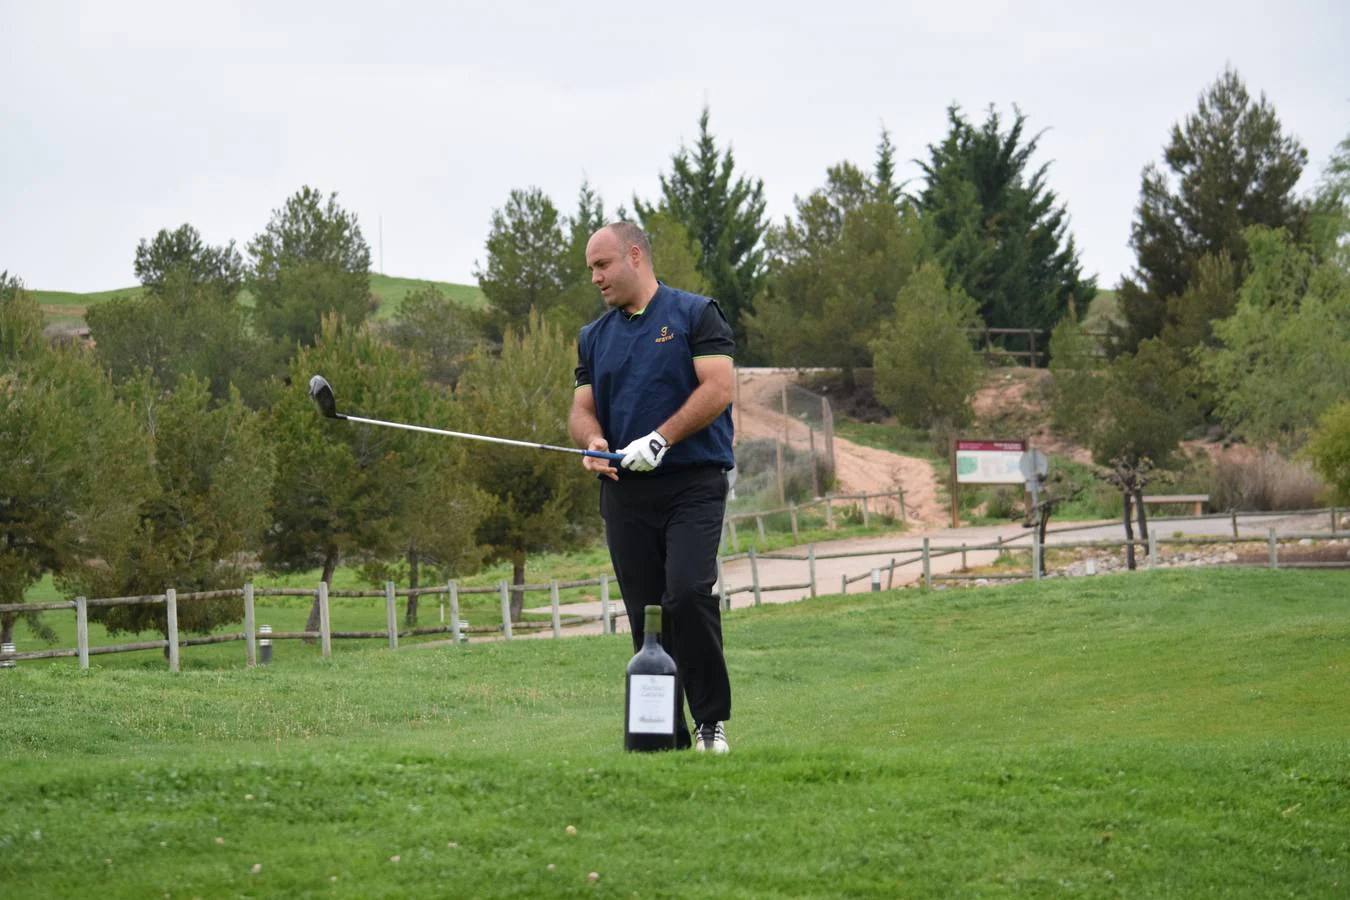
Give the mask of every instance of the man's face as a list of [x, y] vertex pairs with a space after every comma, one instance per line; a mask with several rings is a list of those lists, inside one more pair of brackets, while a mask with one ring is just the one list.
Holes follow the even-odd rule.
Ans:
[[629, 248], [626, 254], [622, 243], [610, 228], [599, 230], [589, 241], [586, 250], [586, 261], [591, 274], [592, 283], [600, 290], [605, 303], [612, 307], [625, 308], [637, 302], [639, 289], [638, 248]]

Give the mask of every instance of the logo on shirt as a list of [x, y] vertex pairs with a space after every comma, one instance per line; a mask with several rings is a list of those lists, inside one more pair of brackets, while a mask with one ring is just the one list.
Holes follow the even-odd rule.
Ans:
[[669, 326], [663, 325], [661, 327], [659, 336], [655, 338], [654, 342], [661, 343], [674, 339], [675, 334], [671, 332]]

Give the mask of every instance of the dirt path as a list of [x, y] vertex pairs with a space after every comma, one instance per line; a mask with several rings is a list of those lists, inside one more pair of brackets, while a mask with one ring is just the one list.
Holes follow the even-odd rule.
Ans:
[[[835, 450], [837, 493], [873, 493], [894, 491], [898, 486], [905, 491], [908, 522], [921, 528], [943, 525], [945, 518], [944, 508], [937, 501], [937, 480], [931, 463], [925, 460], [862, 446], [835, 436]], [[787, 442], [796, 449], [806, 451], [810, 440], [807, 428], [799, 421], [782, 415], [781, 397], [783, 384], [796, 380], [793, 369], [738, 368], [739, 398], [735, 424], [738, 438], [773, 438], [787, 430]], [[894, 514], [896, 501], [879, 501], [881, 506]]]

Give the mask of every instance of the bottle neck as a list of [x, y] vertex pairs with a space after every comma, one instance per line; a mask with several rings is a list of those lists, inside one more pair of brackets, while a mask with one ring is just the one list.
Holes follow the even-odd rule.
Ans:
[[661, 629], [661, 606], [651, 605], [644, 608], [644, 648], [659, 644]]

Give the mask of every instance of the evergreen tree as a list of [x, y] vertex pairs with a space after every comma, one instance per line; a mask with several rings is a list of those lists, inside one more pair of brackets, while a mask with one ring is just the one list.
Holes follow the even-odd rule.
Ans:
[[767, 226], [762, 180], [736, 175], [734, 157], [729, 147], [721, 153], [709, 128], [710, 111], [705, 106], [699, 120], [699, 138], [692, 152], [682, 146], [673, 156], [670, 176], [660, 175], [662, 197], [656, 205], [649, 205], [634, 197], [634, 207], [644, 227], [655, 212], [666, 213], [683, 226], [699, 247], [699, 268], [725, 312], [737, 338], [738, 346], [744, 347], [745, 322], [763, 288], [766, 271], [763, 239]]
[[179, 273], [178, 284], [211, 285], [223, 296], [234, 299], [243, 285], [246, 269], [233, 240], [223, 247], [212, 247], [204, 243], [198, 230], [186, 223], [173, 231], [161, 229], [152, 241], [142, 239], [136, 248], [134, 267], [138, 280], [152, 293], [166, 289], [171, 275]]
[[[213, 404], [206, 382], [185, 374], [168, 394], [148, 373], [122, 386], [151, 450], [152, 469], [159, 490], [140, 504], [133, 538], [99, 554], [103, 565], [86, 567], [78, 579], [82, 592], [90, 596], [132, 596], [159, 593], [171, 586], [181, 593], [238, 588], [246, 578], [242, 555], [257, 551], [265, 528], [274, 462], [257, 414], [247, 408], [236, 391], [221, 404]], [[180, 629], [205, 634], [221, 625], [242, 620], [243, 604], [238, 596], [186, 602], [179, 607]], [[167, 635], [166, 611], [162, 605], [91, 607], [90, 618], [103, 623], [111, 633], [154, 630]]]
[[325, 200], [320, 192], [306, 185], [274, 212], [267, 228], [250, 242], [247, 249], [252, 262], [247, 282], [255, 302], [255, 319], [262, 332], [288, 345], [311, 346], [319, 333], [322, 318], [334, 311], [350, 326], [365, 321], [373, 307], [370, 291], [370, 252], [354, 213], [347, 212], [338, 205], [335, 192]]
[[977, 128], [954, 106], [948, 109], [949, 131], [941, 145], [929, 145], [929, 160], [921, 164], [927, 181], [917, 200], [928, 231], [931, 250], [948, 271], [949, 279], [977, 301], [980, 316], [989, 327], [1051, 329], [1068, 310], [1084, 310], [1096, 292], [1095, 279], [1083, 279], [1077, 248], [1068, 231], [1068, 213], [1047, 184], [1048, 163], [1032, 169], [1032, 159], [1038, 148], [1039, 135], [1025, 136], [1026, 116], [1016, 109], [1013, 124], [1004, 132], [999, 114], [991, 107], [984, 123]]
[[[597, 484], [573, 456], [507, 446], [484, 447], [475, 453], [472, 476], [480, 488], [497, 501], [480, 524], [478, 538], [490, 558], [511, 561], [514, 585], [524, 585], [526, 558], [531, 553], [567, 551], [591, 543], [597, 534]], [[530, 316], [524, 328], [507, 330], [499, 359], [480, 353], [463, 374], [457, 392], [475, 432], [537, 443], [568, 445], [567, 420], [572, 400], [572, 375], [576, 362], [575, 338], [550, 325], [536, 313]], [[524, 594], [516, 590], [511, 599], [511, 618], [520, 619]]]
[[486, 242], [487, 265], [474, 273], [492, 309], [484, 327], [492, 340], [500, 340], [506, 331], [527, 321], [532, 309], [546, 315], [561, 304], [569, 288], [576, 281], [576, 263], [569, 264], [569, 242], [565, 221], [549, 197], [538, 187], [512, 190], [505, 207], [494, 211], [489, 235]]
[[1307, 231], [1307, 206], [1292, 193], [1308, 157], [1298, 140], [1285, 134], [1274, 110], [1263, 95], [1254, 103], [1238, 73], [1228, 69], [1201, 95], [1197, 110], [1174, 127], [1164, 154], [1165, 170], [1150, 162], [1143, 171], [1140, 199], [1130, 237], [1137, 261], [1132, 275], [1123, 279], [1117, 293], [1125, 324], [1116, 334], [1119, 350], [1132, 351], [1144, 340], [1162, 334], [1165, 327], [1186, 317], [1184, 297], [1202, 257], [1227, 258], [1238, 275], [1246, 271], [1248, 250], [1243, 231], [1254, 224], [1286, 229], [1300, 242]]

